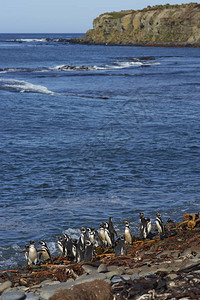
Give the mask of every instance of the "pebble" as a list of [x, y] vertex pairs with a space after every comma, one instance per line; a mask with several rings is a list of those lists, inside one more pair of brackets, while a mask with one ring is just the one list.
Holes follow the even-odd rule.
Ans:
[[12, 285], [11, 281], [6, 281], [1, 284], [0, 285], [0, 294], [4, 291], [12, 286]]
[[18, 291], [19, 292], [15, 291], [8, 291], [10, 292], [3, 293], [1, 296], [1, 300], [24, 300], [26, 297], [25, 293]]

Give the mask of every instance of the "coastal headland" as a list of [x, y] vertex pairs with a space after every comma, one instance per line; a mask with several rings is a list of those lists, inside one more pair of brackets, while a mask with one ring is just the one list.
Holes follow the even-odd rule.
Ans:
[[165, 5], [148, 6], [141, 10], [133, 10], [105, 13], [94, 19], [93, 24], [93, 29], [87, 31], [84, 37], [71, 41], [76, 43], [91, 44], [113, 45], [154, 46], [200, 47], [200, 4], [196, 3], [188, 3], [190, 4], [174, 5], [167, 4]]

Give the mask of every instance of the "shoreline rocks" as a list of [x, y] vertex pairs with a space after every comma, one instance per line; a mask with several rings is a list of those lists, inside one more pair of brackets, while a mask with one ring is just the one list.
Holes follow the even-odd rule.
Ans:
[[[138, 299], [179, 299], [183, 298], [190, 299], [200, 299], [200, 230], [191, 231], [179, 232], [177, 236], [169, 237], [162, 240], [151, 240], [133, 244], [127, 247], [128, 255], [113, 258], [112, 253], [106, 253], [93, 262], [77, 263], [68, 263], [55, 261], [54, 264], [44, 265], [23, 270], [4, 272], [0, 273], [0, 288], [1, 300], [47, 300], [72, 299], [70, 300], [83, 299], [88, 300], [93, 289], [96, 290], [97, 295], [101, 291], [102, 298], [97, 298], [93, 295], [91, 299]], [[77, 293], [81, 294], [81, 298], [77, 298]]]

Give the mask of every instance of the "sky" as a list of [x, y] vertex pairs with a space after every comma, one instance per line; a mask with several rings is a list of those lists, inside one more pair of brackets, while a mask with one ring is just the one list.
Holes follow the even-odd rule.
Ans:
[[[85, 33], [88, 29], [92, 29], [92, 20], [104, 12], [108, 12], [133, 9], [135, 10], [144, 8], [149, 5], [152, 6], [160, 4], [177, 4], [188, 3], [192, 1], [168, 0], [152, 0], [148, 1], [142, 0], [97, 0], [99, 1], [91, 0], [17, 0], [0, 0], [0, 32], [3, 33]], [[192, 2], [199, 2], [198, 0]]]

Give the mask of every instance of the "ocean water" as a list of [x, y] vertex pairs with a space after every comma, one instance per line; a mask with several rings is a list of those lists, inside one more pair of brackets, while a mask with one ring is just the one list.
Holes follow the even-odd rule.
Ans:
[[133, 233], [138, 234], [139, 214], [142, 211], [154, 221], [156, 212], [161, 212], [164, 221], [170, 218], [177, 222], [182, 220], [182, 215], [187, 212], [200, 212], [200, 48], [171, 48], [85, 45], [68, 44], [68, 39], [84, 35], [78, 34], [0, 34], [0, 188], [1, 192], [0, 209], [0, 269], [16, 268], [24, 264], [24, 256], [21, 252], [30, 239], [35, 240], [37, 247], [40, 239], [45, 239], [54, 256], [58, 254], [57, 237], [66, 232], [78, 238], [80, 226], [91, 226], [98, 229], [100, 222], [108, 220], [111, 215], [115, 226], [120, 233], [124, 228], [123, 220], [128, 220]]

